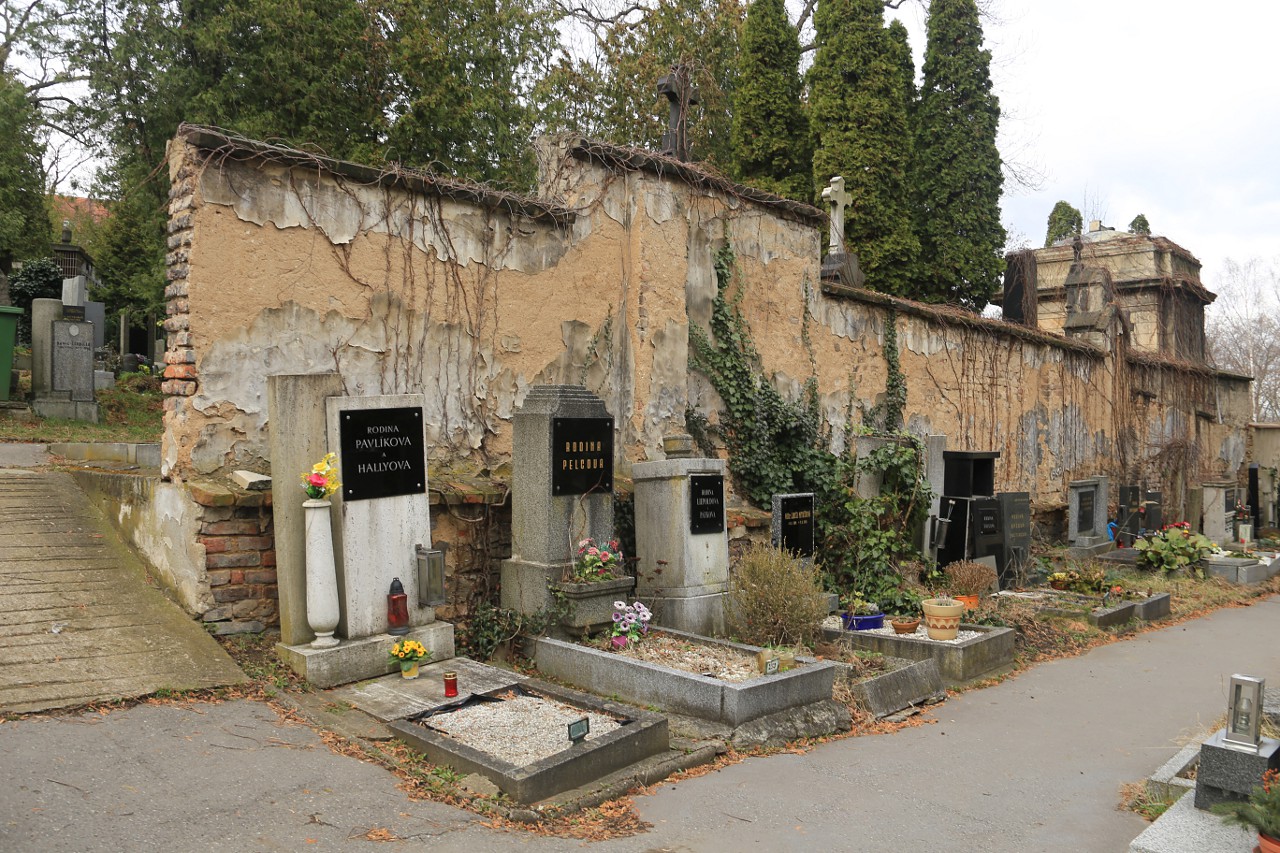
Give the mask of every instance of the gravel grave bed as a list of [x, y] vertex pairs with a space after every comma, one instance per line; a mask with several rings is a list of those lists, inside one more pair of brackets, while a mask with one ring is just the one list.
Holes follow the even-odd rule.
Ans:
[[567, 737], [567, 724], [586, 715], [590, 721], [590, 733], [585, 737], [588, 741], [618, 729], [622, 724], [613, 717], [576, 708], [538, 696], [515, 695], [497, 702], [472, 702], [456, 710], [434, 715], [424, 720], [421, 724], [447, 735], [468, 746], [506, 761], [515, 766], [522, 767], [572, 747]]
[[615, 653], [631, 658], [729, 682], [741, 682], [761, 677], [753, 655], [728, 647], [693, 643], [656, 632], [652, 632], [637, 644], [631, 644], [625, 649]]
[[[858, 633], [894, 636], [928, 641], [934, 643], [950, 644], [954, 645], [982, 636], [981, 632], [960, 629], [955, 639], [949, 640], [936, 640], [929, 637], [923, 621], [914, 633], [897, 634], [891, 626], [850, 633]], [[823, 628], [843, 629], [843, 625], [838, 615], [824, 620]]]

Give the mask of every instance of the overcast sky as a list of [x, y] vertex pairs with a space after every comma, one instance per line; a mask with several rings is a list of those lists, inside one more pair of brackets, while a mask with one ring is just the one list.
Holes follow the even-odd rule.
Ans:
[[[1226, 258], [1280, 260], [1280, 6], [1275, 0], [1242, 0], [1219, 7], [1187, 0], [1121, 0], [1065, 3], [1058, 0], [991, 0], [984, 30], [993, 58], [993, 77], [1003, 114], [999, 145], [1003, 158], [1042, 176], [1038, 189], [1026, 189], [1006, 183], [1001, 212], [1012, 239], [1042, 246], [1050, 209], [1063, 198], [1091, 217], [1123, 230], [1138, 212], [1146, 214], [1154, 233], [1168, 237], [1201, 259], [1204, 284], [1213, 289]], [[919, 72], [925, 40], [923, 4], [916, 0], [889, 14], [908, 26]]]

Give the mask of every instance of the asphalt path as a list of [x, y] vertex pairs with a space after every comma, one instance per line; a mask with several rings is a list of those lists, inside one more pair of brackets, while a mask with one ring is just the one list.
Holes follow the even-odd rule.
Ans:
[[19, 718], [0, 725], [0, 850], [49, 850], [367, 850], [373, 838], [404, 850], [510, 850], [691, 851], [890, 850], [913, 844], [969, 851], [1122, 851], [1146, 825], [1139, 817], [1116, 809], [1120, 784], [1142, 779], [1225, 711], [1225, 684], [1233, 671], [1280, 679], [1280, 601], [1273, 597], [1035, 667], [998, 685], [952, 698], [931, 713], [936, 722], [885, 735], [840, 740], [804, 752], [754, 759], [635, 798], [639, 812], [654, 828], [639, 836], [594, 844], [493, 830], [469, 813], [438, 804], [413, 802], [397, 787], [394, 775], [378, 766], [330, 751], [317, 733], [257, 702], [138, 707], [109, 714]]

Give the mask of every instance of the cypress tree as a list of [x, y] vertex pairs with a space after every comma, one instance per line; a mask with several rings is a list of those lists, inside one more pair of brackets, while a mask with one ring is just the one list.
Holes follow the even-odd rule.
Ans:
[[1003, 177], [996, 141], [1000, 112], [990, 79], [990, 52], [982, 48], [983, 36], [975, 0], [931, 0], [921, 94], [917, 117], [915, 153], [915, 217], [921, 252], [919, 295], [928, 301], [958, 303], [980, 310], [999, 288], [1005, 232], [1000, 222], [999, 202]]
[[1046, 236], [1044, 244], [1045, 248], [1051, 247], [1054, 243], [1063, 238], [1081, 233], [1083, 226], [1082, 213], [1064, 200], [1060, 200], [1055, 205], [1048, 218]]
[[799, 73], [800, 46], [797, 31], [789, 22], [783, 0], [753, 0], [748, 10], [742, 34], [737, 90], [734, 94], [732, 137], [735, 177], [742, 182], [785, 197], [807, 202], [813, 199], [811, 141], [801, 99], [802, 83]]
[[1149, 236], [1151, 232], [1149, 223], [1144, 214], [1140, 213], [1130, 223], [1128, 229], [1130, 233]]
[[901, 61], [884, 26], [882, 0], [820, 0], [814, 17], [819, 48], [810, 72], [811, 122], [817, 143], [814, 158], [815, 185], [822, 187], [834, 176], [842, 175], [853, 202], [846, 211], [845, 231], [847, 243], [856, 252], [869, 288], [896, 294], [908, 293], [909, 268], [919, 248], [911, 229], [906, 174], [909, 158], [906, 96]]

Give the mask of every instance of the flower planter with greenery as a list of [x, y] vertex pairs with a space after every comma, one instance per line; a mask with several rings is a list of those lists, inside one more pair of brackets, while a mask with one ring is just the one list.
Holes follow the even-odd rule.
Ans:
[[935, 640], [952, 640], [956, 638], [965, 606], [962, 602], [952, 598], [925, 599], [922, 604], [928, 637]]
[[855, 596], [846, 602], [846, 609], [840, 614], [845, 630], [869, 630], [883, 628], [884, 615], [878, 605]]
[[570, 629], [590, 631], [614, 624], [612, 616], [616, 610], [614, 602], [631, 597], [637, 580], [622, 573], [623, 556], [616, 541], [611, 541], [602, 549], [590, 538], [579, 541], [576, 558], [565, 579], [552, 585], [553, 594], [560, 604], [560, 626]]

